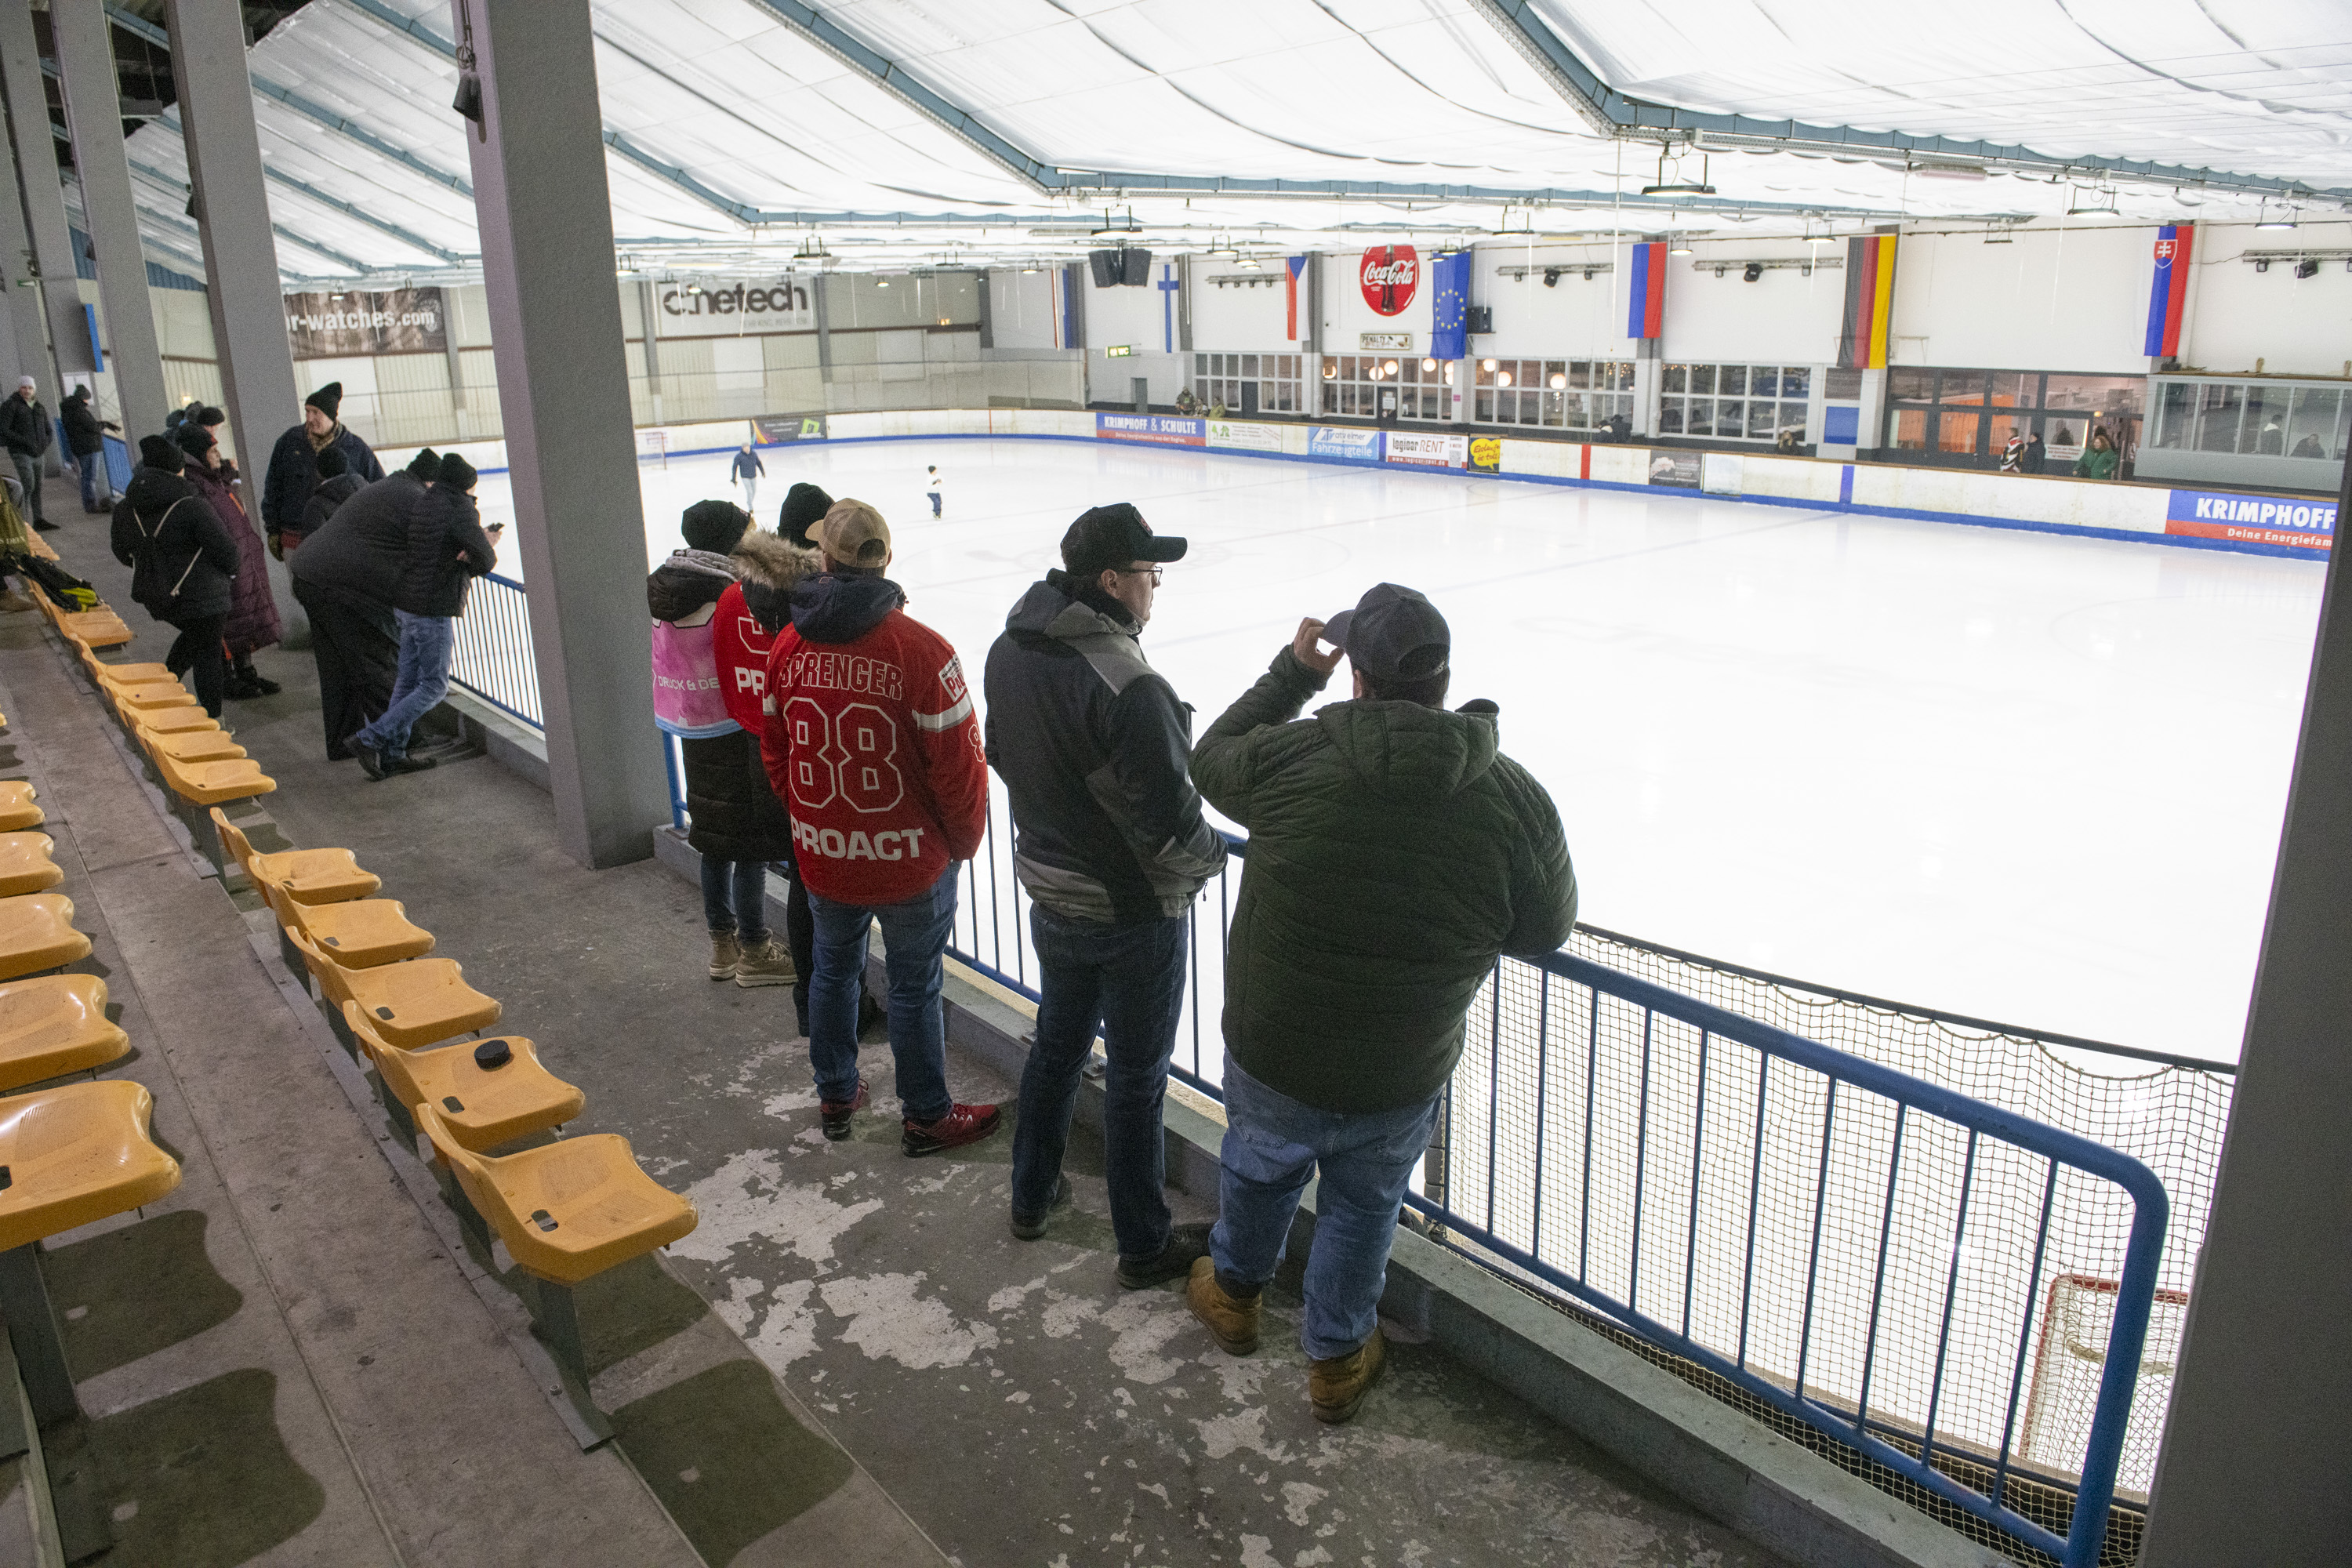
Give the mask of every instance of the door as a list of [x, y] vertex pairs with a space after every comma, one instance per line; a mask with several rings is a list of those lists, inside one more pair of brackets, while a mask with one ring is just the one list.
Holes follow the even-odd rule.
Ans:
[[1259, 411], [1260, 384], [1257, 380], [1252, 379], [1242, 382], [1240, 389], [1240, 413], [1243, 418], [1255, 417]]
[[1134, 410], [1137, 414], [1148, 414], [1150, 410], [1150, 392], [1148, 377], [1137, 376], [1131, 378], [1131, 388]]

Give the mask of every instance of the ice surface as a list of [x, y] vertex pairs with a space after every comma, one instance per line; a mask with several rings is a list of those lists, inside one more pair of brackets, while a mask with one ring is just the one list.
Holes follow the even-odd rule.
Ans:
[[[2214, 1058], [2236, 1058], [2270, 884], [2325, 567], [2309, 562], [1799, 510], [1673, 493], [1650, 495], [1074, 442], [930, 439], [768, 448], [758, 512], [768, 526], [794, 479], [873, 502], [892, 521], [910, 613], [949, 637], [975, 675], [1009, 605], [1050, 564], [1067, 522], [1087, 505], [1127, 499], [1193, 548], [1168, 574], [1145, 647], [1206, 726], [1310, 615], [1328, 617], [1381, 579], [1423, 588], [1456, 632], [1453, 702], [1486, 696], [1502, 704], [1502, 744], [1549, 787], [1565, 821], [1589, 922], [1688, 950], [1846, 988], [2045, 1030]], [[650, 563], [677, 545], [677, 515], [695, 499], [730, 495], [723, 455], [643, 465]], [[935, 462], [946, 479], [947, 518], [930, 521], [922, 475]], [[485, 512], [509, 511], [506, 479], [484, 478]]]

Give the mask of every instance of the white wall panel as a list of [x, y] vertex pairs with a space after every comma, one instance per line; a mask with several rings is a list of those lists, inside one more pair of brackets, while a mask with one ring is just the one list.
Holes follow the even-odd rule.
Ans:
[[2265, 273], [2240, 258], [2244, 251], [2309, 248], [2352, 249], [2352, 221], [2304, 222], [2294, 231], [2258, 231], [2245, 225], [2199, 231], [2195, 273], [2181, 363], [2211, 372], [2253, 374], [2259, 360], [2267, 374], [2352, 376], [2352, 272], [2342, 258], [2323, 261], [2310, 279], [2297, 279], [2292, 263], [2275, 261]]

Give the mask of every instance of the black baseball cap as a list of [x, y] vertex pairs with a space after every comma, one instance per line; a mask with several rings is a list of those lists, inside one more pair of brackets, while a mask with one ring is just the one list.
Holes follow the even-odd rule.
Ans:
[[1450, 657], [1450, 629], [1444, 618], [1425, 595], [1410, 588], [1382, 582], [1367, 592], [1354, 607], [1330, 617], [1320, 638], [1344, 651], [1355, 668], [1370, 679], [1386, 682], [1423, 679], [1447, 671]]
[[1066, 532], [1060, 545], [1065, 569], [1076, 577], [1090, 578], [1105, 569], [1128, 567], [1135, 562], [1171, 563], [1184, 557], [1189, 542], [1182, 537], [1155, 535], [1136, 507], [1128, 502], [1093, 508], [1079, 516]]

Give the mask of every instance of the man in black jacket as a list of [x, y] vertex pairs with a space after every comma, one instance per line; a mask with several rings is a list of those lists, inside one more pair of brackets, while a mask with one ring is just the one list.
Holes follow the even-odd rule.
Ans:
[[41, 458], [55, 437], [48, 414], [37, 399], [37, 384], [31, 376], [21, 377], [15, 394], [0, 403], [0, 445], [5, 447], [26, 495], [25, 510], [37, 531], [52, 531], [56, 526], [47, 522], [43, 510], [41, 487]]
[[104, 460], [104, 431], [121, 432], [119, 424], [99, 418], [91, 405], [90, 388], [78, 385], [61, 403], [60, 413], [70, 452], [77, 464], [81, 483], [84, 509], [87, 513], [100, 514], [111, 511], [113, 499], [110, 481]]
[[268, 541], [278, 546], [281, 533], [302, 531], [304, 510], [322, 476], [316, 467], [317, 454], [331, 445], [342, 450], [349, 471], [366, 484], [383, 479], [383, 468], [364, 439], [341, 424], [338, 417], [342, 388], [338, 381], [319, 388], [306, 398], [302, 423], [283, 432], [274, 447], [264, 479], [259, 518]]
[[1164, 1195], [1162, 1105], [1186, 973], [1189, 907], [1203, 883], [1223, 867], [1226, 850], [1189, 778], [1190, 710], [1146, 659], [1137, 641], [1150, 616], [1162, 564], [1183, 557], [1186, 540], [1154, 534], [1135, 507], [1125, 503], [1089, 510], [1065, 533], [1062, 569], [1032, 585], [1013, 608], [985, 667], [987, 757], [1008, 784], [1015, 832], [1015, 871], [1033, 900], [1032, 928], [1041, 974], [1037, 1037], [1023, 1077], [1012, 1173], [1012, 1231], [1033, 1240], [1070, 1193], [1061, 1165], [1079, 1078], [1099, 1025], [1108, 1055], [1104, 1133], [1108, 1192], [1121, 1285], [1135, 1289], [1182, 1274], [1206, 1248], [1205, 1226], [1175, 1226]]
[[350, 759], [350, 739], [387, 708], [396, 679], [399, 637], [394, 605], [406, 557], [411, 512], [440, 469], [441, 457], [427, 447], [404, 469], [361, 489], [287, 557], [295, 592], [314, 626], [313, 651], [319, 672], [327, 756], [331, 761]]
[[148, 437], [142, 441], [142, 462], [113, 510], [110, 545], [118, 561], [133, 567], [132, 592], [148, 613], [181, 632], [163, 661], [173, 674], [191, 673], [195, 694], [210, 718], [220, 717], [226, 686], [223, 631], [231, 609], [231, 584], [240, 563], [236, 543], [215, 510], [183, 475], [184, 458], [178, 447], [166, 437]]
[[488, 574], [496, 561], [495, 542], [481, 525], [472, 494], [477, 472], [462, 456], [445, 455], [432, 488], [410, 508], [404, 558], [394, 599], [399, 635], [397, 679], [389, 702], [379, 718], [353, 736], [349, 745], [370, 779], [427, 770], [435, 762], [408, 755], [409, 738], [415, 723], [446, 698], [449, 687], [456, 618], [461, 614], [470, 578]]

